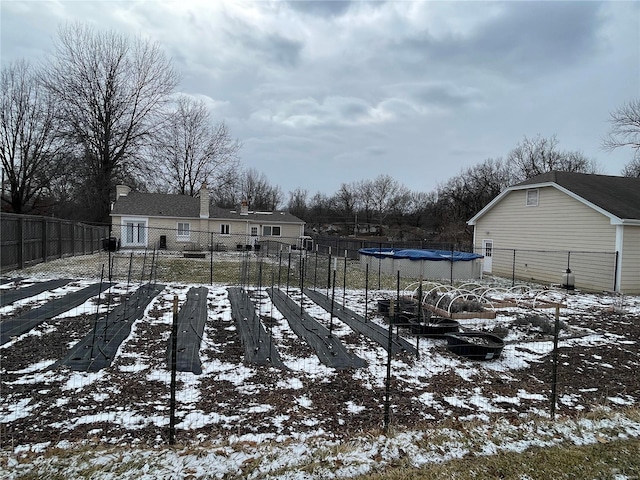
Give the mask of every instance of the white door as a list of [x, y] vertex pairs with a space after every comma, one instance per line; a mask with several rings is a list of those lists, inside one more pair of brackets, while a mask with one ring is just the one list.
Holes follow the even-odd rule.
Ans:
[[482, 239], [482, 253], [484, 256], [483, 268], [483, 272], [492, 273], [492, 263], [493, 245], [493, 241], [490, 239]]
[[123, 247], [147, 247], [147, 221], [143, 219], [126, 218], [122, 220], [121, 245]]

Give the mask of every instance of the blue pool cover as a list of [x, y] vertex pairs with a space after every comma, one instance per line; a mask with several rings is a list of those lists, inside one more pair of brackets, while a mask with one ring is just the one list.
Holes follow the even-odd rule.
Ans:
[[455, 251], [441, 250], [403, 249], [400, 250], [391, 248], [364, 248], [359, 250], [359, 254], [381, 258], [405, 259], [416, 260], [445, 261], [469, 261], [484, 257], [479, 254]]

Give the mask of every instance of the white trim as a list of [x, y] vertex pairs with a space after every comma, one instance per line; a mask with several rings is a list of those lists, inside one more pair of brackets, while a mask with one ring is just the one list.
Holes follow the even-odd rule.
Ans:
[[[121, 247], [147, 247], [149, 238], [148, 231], [148, 218], [144, 217], [121, 217]], [[127, 224], [134, 224], [138, 231], [137, 239], [141, 238], [139, 234], [141, 225], [143, 224], [144, 239], [142, 242], [138, 241], [127, 242]], [[132, 235], [134, 232], [132, 229]]]
[[[525, 206], [528, 207], [538, 207], [539, 203], [540, 189], [536, 188], [531, 188], [526, 190], [525, 195]], [[532, 194], [535, 192], [535, 195]]]
[[[191, 227], [191, 226], [190, 222], [186, 221], [182, 221], [178, 220], [176, 223], [176, 240], [177, 242], [186, 241], [190, 241]], [[180, 224], [183, 224], [188, 226], [187, 231], [188, 229], [188, 234], [180, 234]]]
[[616, 229], [615, 250], [617, 254], [617, 258], [615, 276], [616, 292], [621, 292], [622, 268], [623, 259], [624, 243], [624, 225], [616, 225]]
[[[282, 226], [280, 225], [262, 225], [261, 228], [261, 236], [264, 237], [281, 237], [282, 235]], [[265, 234], [265, 230], [263, 230], [267, 227], [270, 228], [270, 232], [273, 232], [273, 228], [279, 228], [279, 232], [276, 236], [272, 233], [268, 234]]]

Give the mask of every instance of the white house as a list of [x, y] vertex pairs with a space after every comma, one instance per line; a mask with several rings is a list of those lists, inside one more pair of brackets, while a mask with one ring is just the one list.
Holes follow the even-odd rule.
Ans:
[[495, 198], [467, 223], [474, 226], [474, 244], [476, 251], [485, 254], [483, 271], [497, 275], [541, 282], [560, 283], [562, 274], [570, 264], [577, 288], [622, 292], [632, 294], [640, 294], [640, 178], [561, 172], [548, 172], [508, 188]]
[[111, 209], [112, 235], [119, 239], [121, 248], [162, 248], [170, 250], [199, 249], [213, 248], [223, 250], [252, 248], [262, 242], [276, 242], [295, 245], [304, 234], [304, 221], [285, 211], [251, 211], [246, 203], [233, 210], [221, 209], [210, 204], [208, 188], [203, 186], [196, 197], [184, 195], [137, 192], [122, 184], [116, 187], [116, 199]]

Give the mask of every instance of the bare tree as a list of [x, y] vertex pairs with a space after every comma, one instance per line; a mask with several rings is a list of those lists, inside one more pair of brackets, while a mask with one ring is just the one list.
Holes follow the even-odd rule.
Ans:
[[309, 222], [319, 225], [331, 223], [334, 221], [334, 197], [331, 197], [323, 193], [318, 191], [311, 198], [309, 202]]
[[264, 173], [260, 173], [254, 169], [250, 169], [245, 171], [241, 178], [240, 185], [241, 199], [249, 202], [250, 209], [268, 211], [276, 210], [282, 202], [282, 192], [279, 186], [272, 186]]
[[307, 208], [307, 202], [308, 192], [306, 189], [298, 188], [293, 191], [289, 193], [289, 200], [287, 208], [290, 213], [302, 219], [306, 218]]
[[367, 225], [371, 225], [374, 208], [374, 182], [370, 180], [362, 180], [356, 184], [357, 192], [362, 212], [364, 216], [363, 220]]
[[361, 202], [360, 201], [358, 191], [358, 183], [349, 183], [351, 184], [342, 183], [335, 195], [335, 204], [337, 208], [346, 220], [353, 218], [357, 212]]
[[210, 113], [204, 101], [197, 101], [187, 96], [180, 96], [176, 102], [176, 109], [168, 115], [168, 121], [163, 129], [159, 131], [151, 151], [152, 158], [166, 168], [166, 179], [171, 189], [183, 194], [194, 196], [204, 183], [219, 188], [228, 183], [233, 179], [239, 167], [238, 153], [242, 144], [237, 140], [232, 139], [227, 125], [223, 122], [213, 125]]
[[507, 158], [507, 164], [516, 181], [522, 181], [540, 174], [554, 170], [567, 172], [598, 173], [599, 168], [596, 162], [584, 156], [580, 151], [561, 151], [557, 148], [558, 142], [555, 136], [544, 138], [539, 135], [534, 139], [524, 138], [522, 142], [510, 152]]
[[408, 203], [410, 195], [410, 191], [405, 187], [388, 175], [380, 175], [373, 180], [372, 189], [372, 194], [374, 207], [377, 214], [380, 226], [388, 215], [401, 212], [403, 206]]
[[640, 99], [633, 99], [610, 114], [611, 128], [607, 136], [603, 141], [603, 147], [610, 151], [620, 147], [629, 146], [634, 150], [634, 156], [623, 168], [622, 175], [629, 177], [640, 177]]
[[[64, 163], [60, 158], [62, 151], [62, 145], [55, 135], [55, 105], [51, 97], [39, 85], [29, 64], [22, 60], [10, 64], [2, 69], [0, 80], [0, 154], [3, 172], [2, 202], [8, 204], [15, 213], [23, 213], [33, 208], [32, 201], [44, 192], [58, 176]], [[5, 181], [8, 185], [8, 191], [5, 196]]]
[[108, 220], [110, 195], [119, 179], [142, 172], [147, 166], [141, 153], [163, 121], [161, 112], [178, 81], [178, 76], [158, 45], [138, 37], [132, 40], [112, 31], [95, 31], [90, 25], [72, 24], [61, 28], [54, 44], [55, 49], [42, 72], [41, 80], [47, 89], [57, 100], [60, 110], [59, 121], [61, 130], [67, 141], [75, 146], [87, 163], [79, 170], [88, 177], [83, 181], [85, 200], [94, 214], [92, 220]]
[[629, 177], [640, 177], [640, 153], [636, 154], [634, 158], [626, 164], [621, 172], [622, 176]]
[[509, 165], [502, 160], [490, 158], [479, 164], [462, 170], [460, 174], [451, 178], [444, 184], [438, 187], [438, 198], [436, 206], [437, 226], [443, 240], [458, 243], [467, 243], [471, 238], [471, 230], [467, 227], [466, 222], [513, 182]]
[[408, 222], [408, 224], [417, 227], [422, 227], [426, 225], [433, 216], [433, 210], [437, 200], [437, 196], [435, 192], [411, 192], [405, 211]]
[[630, 146], [636, 151], [640, 151], [640, 99], [633, 99], [624, 105], [618, 108], [610, 114], [611, 129], [608, 135], [603, 141], [603, 146], [609, 150], [625, 146]]

